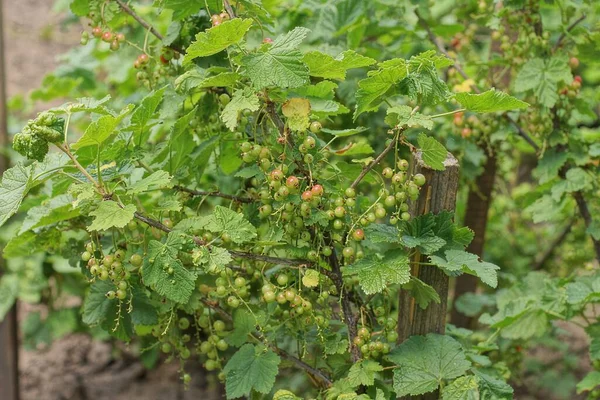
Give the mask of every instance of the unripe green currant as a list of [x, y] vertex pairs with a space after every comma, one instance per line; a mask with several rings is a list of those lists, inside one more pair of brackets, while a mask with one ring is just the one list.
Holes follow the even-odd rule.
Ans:
[[356, 192], [354, 188], [347, 188], [345, 191], [345, 196], [349, 198], [353, 198], [356, 197]]
[[412, 179], [414, 183], [418, 186], [422, 186], [426, 183], [426, 179], [424, 175], [419, 173], [420, 174], [415, 174]]
[[310, 125], [310, 131], [315, 134], [319, 133], [321, 131], [322, 127], [321, 123], [317, 121], [313, 121]]

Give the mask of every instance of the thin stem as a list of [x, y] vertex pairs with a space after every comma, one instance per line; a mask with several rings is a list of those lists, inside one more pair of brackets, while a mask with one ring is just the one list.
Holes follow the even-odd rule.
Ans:
[[[142, 18], [134, 11], [122, 0], [114, 0], [121, 8], [124, 12], [128, 14], [132, 17], [141, 25], [161, 41], [165, 38], [151, 25]], [[169, 45], [168, 47], [177, 52], [181, 54], [185, 54], [185, 50], [177, 46], [173, 45]]]
[[396, 146], [399, 137], [405, 128], [406, 127], [402, 127], [398, 132], [394, 138], [386, 148], [379, 155], [379, 156], [366, 166], [363, 169], [359, 175], [349, 187], [354, 188], [359, 184], [369, 171], [371, 171], [376, 165], [380, 163], [385, 156]]
[[191, 189], [179, 185], [175, 185], [173, 189], [183, 192], [196, 196], [211, 196], [223, 198], [234, 201], [240, 203], [250, 203], [254, 202], [254, 199], [249, 198], [230, 195], [222, 193], [218, 191], [202, 191]]
[[77, 160], [71, 152], [68, 147], [68, 145], [63, 146], [59, 144], [55, 145], [68, 156], [74, 164], [75, 167], [92, 183], [100, 194], [104, 195], [105, 193], [103, 188], [87, 171]]
[[431, 119], [445, 116], [455, 114], [457, 113], [466, 111], [466, 109], [462, 108], [460, 109], [459, 109], [451, 111], [444, 113], [434, 115], [430, 116]]
[[553, 48], [553, 52], [554, 52], [558, 49], [569, 32], [573, 29], [581, 22], [586, 19], [587, 15], [583, 14], [582, 16], [577, 19], [567, 27], [567, 28], [559, 37]]
[[236, 16], [228, 0], [223, 0], [223, 5], [228, 14], [231, 19], [236, 18]]

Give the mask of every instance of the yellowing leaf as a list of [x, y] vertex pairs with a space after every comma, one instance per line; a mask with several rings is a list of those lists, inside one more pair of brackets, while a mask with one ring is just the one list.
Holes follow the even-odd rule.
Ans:
[[292, 98], [284, 103], [282, 107], [282, 112], [287, 119], [289, 128], [294, 131], [305, 131], [308, 127], [310, 122], [309, 118], [311, 107], [310, 103], [307, 99], [301, 98]]

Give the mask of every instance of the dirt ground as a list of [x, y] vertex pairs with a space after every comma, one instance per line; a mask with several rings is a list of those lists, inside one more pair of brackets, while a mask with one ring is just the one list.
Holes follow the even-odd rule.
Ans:
[[[198, 365], [191, 371], [194, 378], [190, 390], [185, 392], [180, 381], [177, 364], [162, 364], [154, 370], [146, 371], [138, 361], [115, 356], [110, 344], [91, 341], [89, 337], [77, 334], [68, 336], [53, 343], [48, 349], [37, 351], [21, 351], [20, 368], [22, 400], [188, 400], [197, 399], [208, 400], [219, 397], [216, 391], [206, 389], [207, 384]], [[73, 28], [69, 31], [60, 28], [61, 17], [52, 12], [53, 0], [4, 0], [4, 25], [6, 49], [8, 95], [25, 94], [39, 86], [46, 73], [52, 71], [57, 64], [56, 57], [79, 42], [79, 32]], [[588, 343], [584, 333], [570, 326], [566, 326], [565, 342], [581, 362], [574, 369], [579, 380], [589, 370]], [[526, 378], [515, 390], [517, 400], [542, 399], [546, 400], [563, 399], [577, 399], [577, 396], [557, 397], [551, 393], [531, 393], [532, 383], [539, 379], [536, 374]], [[544, 365], [551, 366], [561, 362], [559, 352], [537, 347], [530, 353]], [[20, 307], [21, 320], [28, 307]]]

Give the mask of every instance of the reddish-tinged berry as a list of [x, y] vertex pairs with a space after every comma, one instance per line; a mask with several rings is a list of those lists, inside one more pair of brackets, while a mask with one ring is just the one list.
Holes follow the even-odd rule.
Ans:
[[163, 56], [165, 55], [160, 55], [160, 60], [162, 64], [169, 64], [169, 60], [168, 60]]
[[299, 186], [299, 182], [300, 183], [298, 178], [294, 176], [291, 176], [287, 178], [286, 182], [286, 186], [291, 189], [296, 188]]
[[102, 40], [105, 42], [112, 42], [113, 40], [113, 34], [110, 32], [104, 32], [102, 35]]
[[125, 35], [122, 33], [118, 33], [117, 35], [116, 33], [115, 39], [119, 42], [124, 42], [125, 40]]
[[274, 169], [276, 170], [271, 171], [270, 176], [272, 180], [276, 181], [280, 181], [282, 180], [284, 176], [283, 172], [279, 169]]
[[147, 54], [143, 53], [138, 56], [138, 60], [141, 66], [142, 65], [147, 64], [149, 60], [149, 56]]
[[360, 241], [364, 239], [365, 235], [363, 230], [361, 229], [356, 229], [352, 234], [353, 239], [356, 241]]
[[571, 57], [569, 61], [569, 66], [570, 64], [571, 69], [577, 69], [580, 63], [577, 57]]
[[268, 44], [274, 43], [273, 42], [273, 40], [269, 37], [267, 37], [263, 39], [263, 43]]
[[578, 81], [576, 82], [582, 83], [582, 77], [578, 75], [574, 77], [574, 81]]
[[312, 187], [311, 191], [313, 194], [314, 195], [319, 196], [323, 194], [324, 190], [322, 186], [323, 185], [317, 184]]
[[99, 38], [103, 36], [103, 31], [101, 27], [94, 27], [92, 30], [92, 35], [97, 38]]
[[313, 195], [312, 191], [308, 190], [306, 191], [304, 191], [301, 196], [302, 200], [306, 201], [310, 201], [312, 199]]

